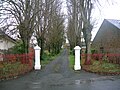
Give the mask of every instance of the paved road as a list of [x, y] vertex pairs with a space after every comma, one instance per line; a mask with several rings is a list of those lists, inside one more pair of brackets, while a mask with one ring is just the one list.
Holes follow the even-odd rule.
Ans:
[[16, 79], [5, 81], [1, 81], [0, 84], [0, 90], [120, 90], [120, 76], [102, 76], [90, 73], [83, 71], [82, 70], [76, 73], [73, 72], [69, 67], [68, 57], [67, 50], [64, 50], [58, 58], [49, 64], [43, 69], [40, 71], [34, 71], [24, 76], [20, 77]]

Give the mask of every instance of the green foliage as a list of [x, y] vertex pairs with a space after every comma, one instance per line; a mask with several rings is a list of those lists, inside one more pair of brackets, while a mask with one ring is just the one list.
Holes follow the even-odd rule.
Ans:
[[120, 67], [119, 65], [110, 63], [104, 62], [101, 66], [101, 68], [106, 69], [116, 69], [114, 68]]
[[72, 50], [70, 50], [70, 55], [74, 55], [75, 53], [74, 49]]
[[19, 62], [15, 63], [12, 63], [14, 64], [8, 63], [4, 63], [3, 65], [4, 67], [2, 69], [3, 74], [6, 75], [10, 73], [14, 73], [18, 68], [20, 64]]
[[7, 78], [18, 75], [22, 73], [23, 73], [28, 70], [28, 65], [22, 64], [19, 62], [11, 63], [3, 62], [5, 63], [1, 64], [0, 65], [1, 66], [3, 67], [0, 67], [0, 78]]
[[20, 54], [24, 53], [24, 51], [25, 49], [23, 44], [20, 40], [14, 47], [9, 50], [10, 53], [16, 54]]
[[92, 47], [91, 52], [92, 54], [97, 53], [97, 50], [93, 48]]
[[56, 58], [59, 54], [56, 54], [54, 55], [50, 53], [46, 50], [45, 52], [44, 50], [43, 56], [43, 60], [41, 60], [41, 64], [43, 68], [44, 67], [49, 63]]
[[94, 61], [92, 65], [95, 66], [96, 66], [100, 65], [100, 62], [98, 61]]
[[120, 72], [120, 65], [106, 62], [107, 61], [103, 61], [102, 63], [98, 61], [94, 61], [93, 64], [88, 66], [88, 70], [89, 69], [94, 72]]
[[71, 54], [69, 56], [69, 64], [70, 68], [74, 68], [74, 61], [75, 63], [74, 59], [74, 55], [72, 54]]
[[43, 60], [48, 60], [49, 58], [53, 56], [54, 55], [50, 55], [52, 54], [47, 51], [44, 51], [43, 53], [42, 60], [45, 61]]

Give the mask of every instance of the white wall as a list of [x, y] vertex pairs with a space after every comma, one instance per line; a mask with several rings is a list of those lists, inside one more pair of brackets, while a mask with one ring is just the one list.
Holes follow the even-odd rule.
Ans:
[[4, 39], [0, 39], [0, 49], [3, 50], [7, 50], [15, 45], [13, 42], [9, 41], [8, 40], [3, 38]]

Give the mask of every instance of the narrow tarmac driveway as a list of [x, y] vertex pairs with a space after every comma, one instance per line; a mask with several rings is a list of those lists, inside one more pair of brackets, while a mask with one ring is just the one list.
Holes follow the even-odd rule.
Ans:
[[12, 80], [2, 81], [0, 83], [0, 90], [120, 90], [120, 76], [102, 76], [91, 73], [86, 72], [82, 70], [76, 73], [74, 73], [74, 71], [69, 68], [69, 63], [67, 50], [65, 49], [56, 59], [49, 64], [43, 69], [39, 71], [34, 71], [18, 78]]

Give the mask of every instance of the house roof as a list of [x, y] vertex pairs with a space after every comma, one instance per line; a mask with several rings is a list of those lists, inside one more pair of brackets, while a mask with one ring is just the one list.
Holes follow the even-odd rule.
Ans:
[[106, 19], [106, 20], [115, 26], [120, 29], [120, 20], [108, 19]]
[[93, 40], [94, 43], [95, 39], [96, 38], [99, 31], [103, 23], [106, 21], [110, 23], [119, 29], [120, 29], [120, 20], [112, 19], [104, 19], [98, 31]]
[[5, 35], [5, 31], [4, 33], [1, 29], [0, 32], [0, 36], [2, 36], [7, 39], [14, 43], [16, 43], [16, 40], [12, 38], [6, 34]]

